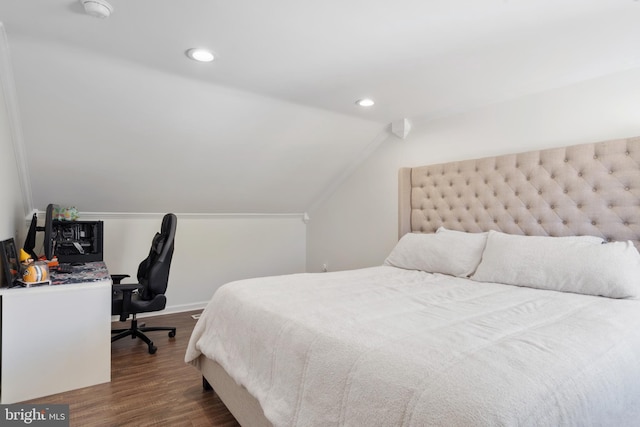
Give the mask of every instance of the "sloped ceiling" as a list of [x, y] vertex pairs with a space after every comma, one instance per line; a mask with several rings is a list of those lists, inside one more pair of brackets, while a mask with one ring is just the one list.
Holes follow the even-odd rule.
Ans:
[[[75, 206], [87, 212], [304, 212], [361, 158], [388, 135], [389, 122], [402, 118], [434, 118], [640, 66], [640, 2], [633, 0], [329, 0], [312, 2], [295, 0], [250, 1], [244, 0], [108, 0], [115, 10], [110, 18], [102, 20], [85, 15], [80, 0], [1, 0], [0, 17], [8, 38], [35, 208], [42, 209], [51, 202]], [[213, 49], [218, 59], [206, 65], [188, 60], [184, 52], [193, 46]], [[377, 105], [365, 110], [353, 103], [365, 96], [374, 98]]]

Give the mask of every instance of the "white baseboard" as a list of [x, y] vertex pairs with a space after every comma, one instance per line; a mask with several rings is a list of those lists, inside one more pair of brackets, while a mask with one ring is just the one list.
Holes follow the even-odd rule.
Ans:
[[[200, 310], [203, 310], [208, 303], [208, 301], [200, 302], [187, 304], [168, 306], [163, 310], [161, 311], [145, 313], [141, 313], [137, 315], [138, 319], [163, 315], [170, 314]], [[119, 316], [112, 316], [112, 321], [119, 321]]]

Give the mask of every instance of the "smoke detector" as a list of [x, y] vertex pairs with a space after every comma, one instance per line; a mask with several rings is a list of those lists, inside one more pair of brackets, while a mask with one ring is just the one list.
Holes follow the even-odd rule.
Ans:
[[107, 1], [103, 0], [81, 0], [81, 4], [82, 3], [87, 14], [92, 16], [104, 19], [109, 17], [113, 10], [113, 8]]

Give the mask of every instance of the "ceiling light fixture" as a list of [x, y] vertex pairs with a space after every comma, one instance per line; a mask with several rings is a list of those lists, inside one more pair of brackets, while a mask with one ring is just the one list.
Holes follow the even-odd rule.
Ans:
[[113, 8], [107, 1], [103, 0], [81, 0], [82, 5], [83, 4], [85, 11], [88, 15], [103, 19], [109, 17], [113, 10]]
[[368, 98], [364, 98], [357, 101], [356, 100], [356, 104], [362, 107], [369, 107], [374, 105], [375, 103], [372, 99]]
[[214, 56], [213, 53], [205, 49], [197, 48], [193, 48], [186, 51], [186, 55], [191, 59], [201, 62], [210, 62], [214, 60]]

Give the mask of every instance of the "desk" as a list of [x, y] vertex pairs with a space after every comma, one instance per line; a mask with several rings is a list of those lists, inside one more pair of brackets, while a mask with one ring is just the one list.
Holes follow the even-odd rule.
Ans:
[[0, 288], [1, 316], [1, 336], [0, 404], [14, 403], [111, 381], [111, 344], [110, 340], [112, 283], [104, 262], [87, 263], [71, 274], [57, 274], [52, 271], [52, 285], [23, 288]]

